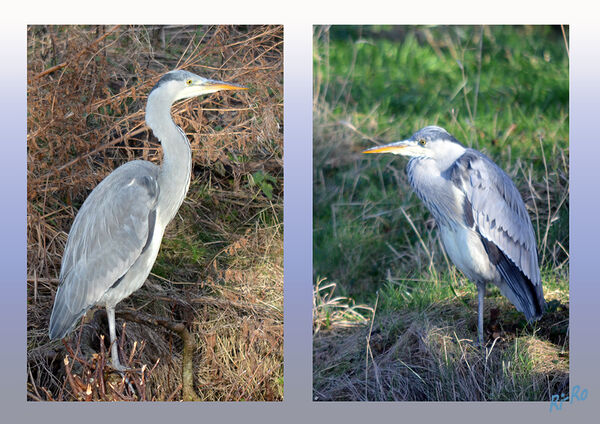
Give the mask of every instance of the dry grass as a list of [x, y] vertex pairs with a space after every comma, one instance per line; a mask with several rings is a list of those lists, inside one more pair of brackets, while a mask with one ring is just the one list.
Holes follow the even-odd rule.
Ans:
[[368, 318], [364, 315], [370, 315], [374, 312], [373, 308], [363, 305], [355, 305], [353, 300], [343, 296], [335, 296], [336, 283], [326, 283], [326, 279], [319, 279], [316, 284], [313, 294], [313, 334], [316, 335], [321, 328], [331, 329], [350, 328], [358, 325], [368, 323]]
[[[181, 400], [181, 340], [165, 329], [128, 321], [123, 350], [136, 366], [152, 371], [145, 376], [143, 392], [122, 387], [109, 395], [105, 387], [92, 388], [94, 395], [79, 394], [64, 365], [65, 346], [48, 340], [47, 326], [60, 270], [60, 263], [71, 222], [90, 191], [111, 171], [127, 160], [144, 159], [160, 164], [161, 148], [144, 123], [145, 98], [162, 73], [178, 67], [212, 78], [239, 83], [250, 88], [245, 92], [217, 94], [176, 104], [173, 110], [174, 120], [189, 136], [193, 158], [192, 183], [187, 197], [174, 221], [168, 226], [155, 267], [145, 286], [118, 306], [117, 310], [139, 311], [176, 322], [183, 322], [194, 338], [194, 389], [201, 400], [281, 400], [283, 384], [283, 168], [283, 119], [282, 28], [278, 26], [122, 27], [28, 27], [28, 250], [28, 398], [46, 400], [124, 399]], [[81, 350], [83, 360], [94, 358], [86, 365], [73, 367], [72, 374], [84, 380], [97, 369], [103, 370], [100, 335], [107, 334], [105, 313], [98, 312], [70, 337], [68, 345]]]
[[[532, 328], [523, 329], [519, 317], [512, 313], [507, 301], [489, 302], [493, 312], [504, 311], [492, 325], [491, 339], [483, 353], [472, 338], [477, 326], [476, 318], [457, 298], [431, 305], [426, 311], [390, 310], [376, 314], [367, 325], [341, 328], [322, 329], [314, 341], [313, 349], [314, 379], [314, 399], [324, 401], [463, 401], [502, 400], [517, 401], [548, 400], [553, 394], [569, 392], [569, 353], [568, 336], [554, 330], [554, 326], [568, 327], [568, 310], [550, 312]], [[547, 298], [550, 302], [558, 300], [552, 293]]]

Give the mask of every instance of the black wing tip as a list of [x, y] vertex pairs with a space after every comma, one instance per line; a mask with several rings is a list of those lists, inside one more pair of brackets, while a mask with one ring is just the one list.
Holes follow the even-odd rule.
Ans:
[[538, 321], [542, 317], [545, 312], [547, 308], [547, 305], [543, 297], [540, 299], [538, 299], [538, 303], [535, 306], [536, 310], [535, 313], [530, 321]]
[[519, 304], [513, 303], [516, 308], [524, 314], [528, 322], [538, 321], [541, 318], [546, 308], [546, 305], [541, 286], [537, 287], [527, 275], [494, 243], [488, 240], [480, 234], [480, 238], [491, 262], [496, 268], [504, 281], [517, 298]]
[[545, 306], [541, 309], [537, 310], [532, 314], [531, 312], [527, 313], [524, 312], [525, 315], [528, 323], [539, 321], [542, 317], [545, 310]]
[[530, 291], [531, 298], [532, 302], [531, 301], [530, 307], [527, 311], [528, 313], [524, 312], [526, 316], [528, 322], [533, 322], [538, 321], [542, 317], [545, 312], [547, 308], [547, 304], [544, 297], [543, 292], [542, 286], [540, 281], [538, 285], [534, 284], [522, 271], [520, 273], [525, 280]]

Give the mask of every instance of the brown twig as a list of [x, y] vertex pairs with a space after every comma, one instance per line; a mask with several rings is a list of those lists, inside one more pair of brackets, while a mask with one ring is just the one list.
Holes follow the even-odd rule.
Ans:
[[[82, 54], [88, 51], [104, 39], [109, 35], [119, 28], [120, 25], [115, 25], [108, 31], [88, 45], [88, 46], [80, 51], [70, 62], [76, 62], [80, 58]], [[32, 78], [37, 79], [42, 77], [65, 67], [70, 63], [68, 62], [64, 62], [60, 64], [47, 69], [43, 72], [39, 73]]]

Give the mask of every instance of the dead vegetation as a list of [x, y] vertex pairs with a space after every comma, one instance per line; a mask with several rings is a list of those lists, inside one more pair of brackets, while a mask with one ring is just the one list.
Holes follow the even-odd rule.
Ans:
[[[313, 339], [314, 400], [327, 401], [514, 401], [548, 400], [553, 394], [569, 392], [569, 337], [565, 335], [568, 324], [568, 310], [559, 308], [549, 311], [534, 327], [523, 330], [522, 318], [509, 309], [508, 301], [492, 301], [491, 312], [495, 317], [494, 322], [485, 324], [490, 339], [484, 352], [474, 343], [473, 336], [477, 325], [475, 316], [456, 298], [430, 305], [425, 312], [389, 309], [371, 314], [368, 324], [346, 328], [333, 328], [322, 331]], [[552, 306], [560, 302], [556, 292], [545, 296]], [[464, 302], [472, 296], [464, 296]]]
[[369, 323], [365, 315], [373, 313], [373, 308], [363, 305], [356, 305], [352, 299], [342, 296], [335, 296], [336, 283], [327, 283], [325, 279], [319, 279], [313, 292], [313, 331], [315, 336], [321, 328], [332, 329], [350, 328], [362, 324]]
[[121, 337], [122, 349], [131, 366], [144, 371], [128, 375], [128, 381], [113, 381], [105, 366], [108, 342], [99, 337], [108, 333], [105, 312], [92, 310], [65, 344], [48, 341], [47, 326], [57, 285], [61, 259], [71, 222], [88, 194], [107, 174], [127, 160], [140, 159], [161, 163], [161, 147], [144, 123], [145, 98], [162, 73], [180, 67], [204, 76], [239, 83], [250, 88], [244, 92], [217, 94], [179, 103], [173, 107], [173, 119], [187, 134], [192, 148], [193, 168], [189, 193], [176, 218], [167, 228], [155, 267], [145, 286], [117, 306], [117, 321], [143, 313], [175, 325], [184, 324], [192, 339], [193, 390], [199, 400], [281, 400], [283, 387], [283, 73], [283, 32], [280, 26], [119, 27], [33, 26], [28, 28], [28, 177], [27, 194], [28, 398], [32, 400], [181, 400], [195, 397], [184, 395], [182, 378], [182, 339], [166, 327], [127, 320], [126, 337]]

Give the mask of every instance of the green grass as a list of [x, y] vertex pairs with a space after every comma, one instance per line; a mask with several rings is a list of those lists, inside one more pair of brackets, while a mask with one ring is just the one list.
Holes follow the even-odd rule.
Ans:
[[[408, 332], [414, 335], [401, 347], [403, 362], [426, 368], [444, 390], [428, 386], [422, 391], [396, 392], [393, 371], [384, 391], [381, 379], [364, 393], [351, 384], [339, 390], [341, 374], [344, 381], [365, 384], [366, 333], [370, 328], [337, 326], [334, 320], [320, 320], [315, 337], [315, 392], [320, 399], [521, 399], [545, 399], [568, 383], [569, 158], [568, 149], [568, 57], [560, 27], [455, 27], [336, 26], [314, 29], [314, 109], [313, 240], [314, 278], [333, 282], [338, 295], [372, 310], [362, 310], [374, 332], [392, 344]], [[406, 160], [392, 155], [361, 156], [363, 148], [408, 137], [419, 128], [434, 124], [445, 128], [465, 144], [484, 152], [503, 168], [515, 182], [527, 206], [535, 230], [548, 310], [542, 320], [532, 327], [496, 289], [490, 288], [486, 301], [486, 329], [489, 340], [499, 337], [492, 356], [496, 373], [485, 388], [465, 385], [455, 361], [447, 368], [435, 350], [441, 346], [461, 352], [465, 340], [476, 335], [476, 287], [452, 266], [441, 248], [434, 218], [410, 190], [405, 173]], [[530, 346], [543, 344], [561, 365], [551, 375], [539, 373]], [[346, 339], [356, 336], [357, 345], [337, 354], [329, 350], [341, 331]], [[471, 349], [457, 359], [479, 362], [480, 352]], [[502, 364], [511, 363], [513, 374], [502, 371]], [[349, 370], [347, 354], [357, 362]], [[378, 353], [384, 357], [390, 352], [385, 349]], [[491, 322], [490, 313], [499, 315]], [[374, 354], [371, 361], [383, 359]], [[516, 372], [524, 381], [514, 379]]]

